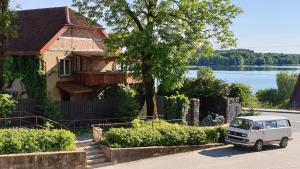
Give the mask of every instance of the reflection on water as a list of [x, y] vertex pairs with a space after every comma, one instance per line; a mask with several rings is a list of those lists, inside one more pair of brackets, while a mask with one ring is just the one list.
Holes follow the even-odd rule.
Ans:
[[[279, 72], [284, 71], [291, 73], [300, 73], [300, 66], [241, 66], [243, 67], [237, 66], [219, 66], [217, 67], [213, 67], [215, 76], [219, 79], [224, 80], [230, 83], [241, 83], [248, 84], [251, 88], [252, 92], [255, 93], [259, 90], [261, 89], [272, 88], [277, 88], [276, 81], [276, 76]], [[190, 69], [187, 76], [191, 78], [196, 78], [197, 76], [197, 69], [196, 71], [195, 68], [191, 69]]]

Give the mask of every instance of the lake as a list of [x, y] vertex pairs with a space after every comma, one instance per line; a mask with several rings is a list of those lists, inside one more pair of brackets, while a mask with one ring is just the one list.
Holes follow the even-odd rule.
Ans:
[[[220, 66], [216, 67], [212, 67], [214, 71], [214, 73], [217, 79], [220, 79], [226, 81], [230, 83], [241, 83], [248, 84], [251, 88], [252, 92], [255, 93], [259, 90], [262, 89], [273, 88], [277, 88], [276, 81], [276, 74], [283, 71], [291, 73], [295, 73], [299, 74], [300, 72], [300, 66], [245, 66], [241, 67], [237, 66], [233, 66], [223, 67]], [[188, 72], [187, 76], [190, 78], [196, 78], [197, 76], [197, 70], [190, 69]]]

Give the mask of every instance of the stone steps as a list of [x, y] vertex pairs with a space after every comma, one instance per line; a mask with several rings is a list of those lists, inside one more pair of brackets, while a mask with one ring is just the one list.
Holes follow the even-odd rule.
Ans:
[[80, 148], [79, 149], [86, 151], [87, 159], [87, 169], [94, 169], [110, 165], [114, 164], [113, 163], [108, 161], [103, 152], [100, 148], [100, 146], [96, 143], [92, 141], [87, 141], [85, 142], [81, 142], [78, 144], [76, 145]]

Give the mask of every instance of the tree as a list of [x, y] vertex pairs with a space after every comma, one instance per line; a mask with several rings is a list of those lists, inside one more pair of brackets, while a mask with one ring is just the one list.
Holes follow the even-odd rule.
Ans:
[[213, 69], [209, 67], [205, 66], [201, 66], [200, 68], [199, 66], [199, 71], [197, 73], [197, 77], [200, 78], [204, 78], [213, 79], [213, 80], [217, 78], [214, 76], [214, 74]]
[[286, 72], [281, 72], [277, 74], [277, 79], [278, 93], [278, 97], [281, 102], [283, 102], [287, 100], [291, 97], [293, 91], [297, 80], [297, 75], [295, 74], [290, 75]]
[[7, 38], [14, 33], [14, 30], [12, 26], [12, 19], [14, 18], [14, 14], [8, 10], [8, 8], [10, 0], [0, 0], [0, 91], [4, 83], [3, 79], [3, 75], [4, 59], [6, 51], [7, 45]]
[[230, 0], [132, 0], [73, 0], [74, 6], [78, 7], [81, 13], [95, 19], [102, 19], [113, 29], [107, 42], [109, 48], [117, 53], [121, 48], [124, 53], [121, 60], [126, 64], [129, 65], [136, 75], [141, 75], [143, 81], [147, 106], [147, 115], [150, 116], [156, 115], [156, 110], [154, 80], [159, 79], [165, 85], [170, 88], [179, 85], [189, 63], [197, 58], [196, 50], [205, 46], [209, 46], [212, 39], [222, 47], [234, 46], [236, 41], [230, 27], [232, 21], [242, 10], [238, 7], [231, 4]]

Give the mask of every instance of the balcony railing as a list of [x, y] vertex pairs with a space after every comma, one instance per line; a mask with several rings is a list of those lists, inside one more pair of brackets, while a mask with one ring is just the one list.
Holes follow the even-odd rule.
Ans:
[[90, 86], [107, 85], [111, 85], [121, 83], [126, 83], [128, 84], [135, 83], [131, 75], [126, 72], [81, 72], [79, 73], [74, 73], [74, 81], [83, 85]]

